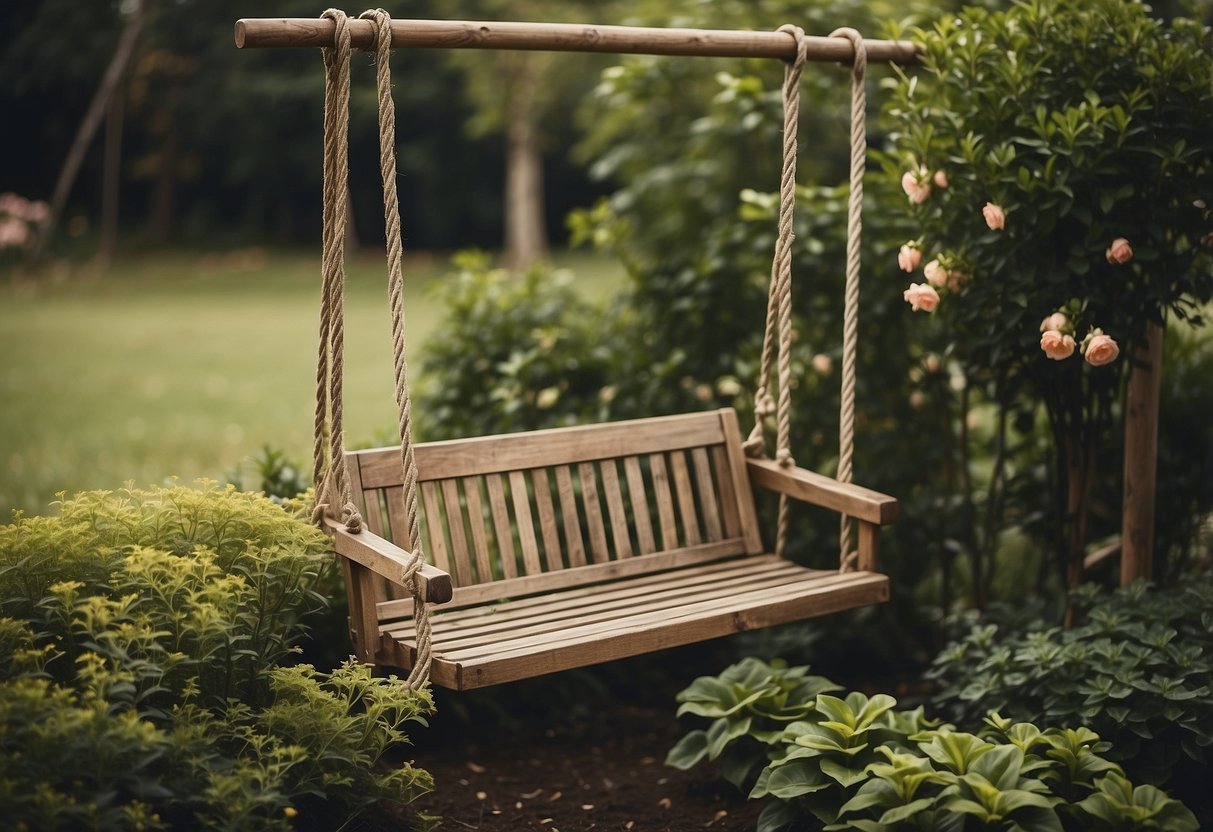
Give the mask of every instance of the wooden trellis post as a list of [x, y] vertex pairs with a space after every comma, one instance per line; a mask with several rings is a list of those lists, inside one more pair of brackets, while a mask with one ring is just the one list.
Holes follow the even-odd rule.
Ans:
[[1131, 368], [1126, 394], [1122, 531], [1121, 584], [1126, 585], [1140, 578], [1152, 579], [1157, 466], [1157, 446], [1162, 354], [1164, 335], [1163, 327], [1150, 323], [1147, 332], [1147, 346], [1137, 354], [1142, 363]]

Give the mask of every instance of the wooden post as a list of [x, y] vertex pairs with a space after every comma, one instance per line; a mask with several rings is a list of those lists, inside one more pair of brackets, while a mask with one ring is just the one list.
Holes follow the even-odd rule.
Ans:
[[[767, 57], [792, 60], [796, 53], [796, 41], [784, 32], [738, 30], [668, 29], [588, 24], [393, 19], [391, 23], [393, 48], [501, 49], [733, 57]], [[235, 41], [237, 48], [321, 47], [334, 45], [336, 22], [320, 18], [252, 18], [238, 20], [235, 25]], [[916, 64], [918, 53], [912, 41], [864, 40], [868, 63], [886, 62]], [[854, 49], [847, 38], [809, 35], [807, 60], [849, 63], [854, 59]], [[349, 26], [352, 48], [369, 49], [375, 44], [375, 28], [370, 20], [350, 19]]]
[[1136, 354], [1141, 364], [1135, 364], [1130, 371], [1126, 396], [1124, 453], [1125, 457], [1122, 530], [1121, 584], [1126, 585], [1140, 578], [1150, 579], [1152, 575], [1159, 405], [1161, 385], [1161, 370], [1164, 328], [1151, 323], [1147, 330], [1147, 346]]

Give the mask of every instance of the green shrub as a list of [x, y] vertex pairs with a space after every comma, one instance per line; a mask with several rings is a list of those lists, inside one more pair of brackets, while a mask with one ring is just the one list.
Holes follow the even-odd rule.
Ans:
[[22, 518], [0, 530], [0, 804], [10, 828], [214, 828], [219, 829], [336, 828], [378, 800], [406, 803], [432, 786], [428, 774], [407, 764], [383, 766], [384, 753], [406, 741], [403, 727], [433, 709], [428, 691], [409, 692], [395, 679], [373, 679], [369, 669], [351, 660], [327, 674], [292, 663], [308, 617], [324, 604], [314, 590], [329, 561], [327, 538], [308, 523], [262, 496], [227, 490], [174, 488], [84, 493], [62, 503], [59, 516]]
[[[884, 830], [1030, 830], [1143, 829], [1196, 830], [1198, 822], [1188, 809], [1153, 786], [1133, 786], [1118, 765], [1104, 756], [1110, 746], [1088, 729], [1040, 728], [991, 713], [977, 734], [927, 721], [921, 709], [897, 711], [893, 697], [852, 692], [841, 698], [813, 690], [832, 687], [827, 680], [806, 676], [807, 668], [786, 668], [748, 659], [716, 677], [701, 677], [679, 695], [682, 713], [693, 713], [714, 719], [707, 731], [692, 732], [671, 751], [666, 763], [686, 769], [706, 759], [730, 760], [732, 746], [764, 746], [766, 763], [748, 792], [753, 799], [772, 798], [757, 823], [760, 832], [797, 828]], [[783, 722], [781, 730], [768, 727]]]
[[1208, 807], [1207, 785], [1213, 752], [1213, 578], [1194, 578], [1175, 590], [1151, 589], [1142, 581], [1106, 596], [1086, 586], [1074, 598], [1081, 615], [1078, 625], [1067, 630], [1039, 623], [1022, 629], [1004, 629], [978, 622], [965, 637], [947, 646], [936, 658], [929, 675], [939, 685], [933, 701], [951, 719], [965, 723], [994, 708], [1017, 719], [1087, 725], [1113, 743], [1108, 757], [1121, 763], [1132, 776], [1157, 785], [1169, 785], [1193, 806]]
[[603, 417], [605, 405], [610, 400], [608, 363], [600, 311], [578, 298], [569, 283], [570, 275], [537, 266], [518, 278], [503, 270], [491, 269], [484, 254], [465, 251], [454, 258], [457, 271], [442, 294], [448, 320], [441, 336], [430, 340], [422, 366], [427, 382], [419, 396], [416, 411], [426, 419], [421, 431], [427, 438], [436, 439], [553, 427]]

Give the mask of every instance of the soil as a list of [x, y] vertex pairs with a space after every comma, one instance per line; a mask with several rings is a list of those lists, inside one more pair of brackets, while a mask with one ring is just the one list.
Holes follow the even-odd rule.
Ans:
[[[414, 811], [442, 817], [442, 832], [513, 830], [541, 830], [545, 832], [704, 832], [752, 832], [762, 808], [758, 801], [749, 801], [705, 764], [686, 772], [664, 766], [664, 757], [681, 736], [703, 720], [678, 721], [674, 716], [676, 689], [637, 665], [617, 664], [613, 674], [565, 674], [475, 694], [438, 693], [438, 714], [430, 728], [413, 731], [417, 745], [411, 756], [434, 776], [435, 791], [413, 804]], [[620, 678], [635, 681], [620, 694]], [[681, 687], [692, 678], [680, 673]]]

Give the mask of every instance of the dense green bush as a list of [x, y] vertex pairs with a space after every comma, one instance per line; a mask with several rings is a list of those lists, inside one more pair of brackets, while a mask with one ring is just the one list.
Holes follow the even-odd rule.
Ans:
[[1213, 602], [1213, 578], [1191, 578], [1175, 590], [1152, 589], [1140, 582], [1106, 596], [1087, 586], [1074, 596], [1080, 622], [1070, 630], [1038, 622], [1021, 628], [1003, 628], [978, 622], [965, 637], [943, 649], [929, 674], [939, 686], [933, 701], [948, 718], [967, 724], [993, 708], [1017, 719], [1087, 725], [1114, 745], [1108, 756], [1122, 764], [1133, 777], [1174, 789], [1193, 807], [1209, 807], [1207, 785], [1213, 770]]
[[175, 488], [84, 493], [63, 502], [58, 516], [22, 518], [0, 529], [0, 802], [7, 824], [15, 828], [217, 828], [221, 829], [336, 828], [378, 800], [406, 803], [431, 787], [429, 775], [409, 765], [383, 765], [385, 752], [405, 742], [404, 725], [421, 720], [433, 707], [427, 691], [408, 692], [396, 679], [373, 679], [368, 668], [351, 661], [326, 674], [292, 662], [309, 616], [324, 604], [313, 590], [329, 562], [326, 536], [266, 497], [227, 490]]
[[537, 266], [518, 278], [501, 269], [491, 269], [486, 255], [466, 251], [455, 257], [457, 271], [443, 291], [447, 320], [442, 336], [431, 339], [421, 366], [426, 379], [415, 410], [424, 421], [418, 432], [434, 440], [571, 424], [601, 415], [611, 396], [609, 362], [601, 312], [578, 297], [569, 284], [570, 274]]
[[[1145, 4], [1108, 0], [1029, 0], [998, 11], [975, 5], [907, 33], [922, 49], [921, 69], [904, 72], [885, 98], [895, 149], [884, 158], [890, 181], [900, 178], [905, 194], [899, 201], [916, 223], [902, 250], [901, 267], [911, 273], [906, 298], [936, 319], [921, 326], [933, 344], [943, 331], [947, 351], [1002, 410], [1016, 402], [1045, 412], [1055, 470], [1043, 492], [1052, 498], [1052, 529], [1038, 539], [1071, 589], [1080, 582], [1085, 545], [1116, 527], [1117, 519], [1090, 510], [1099, 478], [1116, 479], [1115, 468], [1107, 464], [1127, 362], [1118, 353], [1144, 343], [1147, 326], [1172, 318], [1200, 321], [1203, 306], [1213, 295], [1212, 210], [1207, 199], [1213, 183], [1213, 82], [1209, 31], [1190, 20], [1159, 21]], [[998, 499], [1008, 461], [997, 455], [990, 493]]]
[[[975, 734], [927, 721], [922, 709], [896, 710], [897, 700], [882, 693], [871, 697], [854, 691], [841, 698], [819, 691], [833, 687], [825, 680], [807, 676], [807, 668], [788, 668], [748, 659], [715, 677], [701, 677], [679, 695], [681, 713], [692, 713], [713, 720], [708, 730], [689, 733], [670, 753], [666, 763], [684, 769], [706, 760], [724, 761], [734, 782], [745, 785], [753, 799], [772, 798], [759, 820], [759, 832], [796, 828], [887, 830], [1127, 830], [1131, 829], [1196, 830], [1198, 822], [1189, 810], [1152, 785], [1133, 786], [1117, 764], [1104, 757], [1110, 747], [1089, 729], [1040, 728], [991, 713]], [[749, 759], [754, 747], [764, 749], [765, 768], [751, 781], [754, 765], [732, 766], [737, 759]]]

